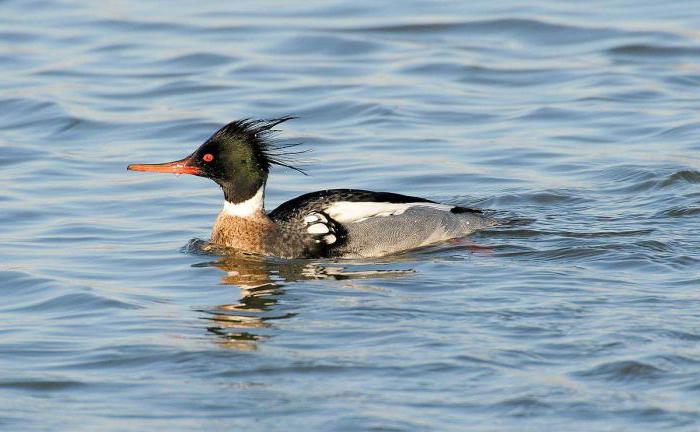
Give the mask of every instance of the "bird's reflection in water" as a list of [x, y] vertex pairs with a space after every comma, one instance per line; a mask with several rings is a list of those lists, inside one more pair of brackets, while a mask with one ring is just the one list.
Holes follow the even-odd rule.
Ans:
[[400, 277], [413, 273], [413, 270], [376, 269], [387, 263], [363, 263], [298, 260], [283, 260], [258, 257], [240, 254], [234, 255], [230, 254], [215, 261], [200, 263], [195, 266], [209, 266], [219, 268], [224, 274], [221, 279], [222, 283], [238, 287], [242, 293], [235, 303], [225, 304], [201, 310], [211, 325], [207, 327], [208, 331], [218, 336], [217, 343], [222, 347], [239, 350], [256, 350], [259, 342], [271, 336], [275, 320], [285, 319], [295, 316], [293, 312], [286, 311], [277, 303], [285, 293], [285, 288], [290, 282], [327, 279], [336, 280], [388, 278]]

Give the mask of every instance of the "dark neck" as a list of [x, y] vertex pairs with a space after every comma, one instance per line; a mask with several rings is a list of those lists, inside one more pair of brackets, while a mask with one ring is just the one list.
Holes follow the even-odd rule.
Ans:
[[265, 186], [265, 180], [263, 179], [257, 181], [243, 182], [221, 182], [219, 183], [224, 193], [224, 197], [226, 201], [234, 204], [238, 204], [249, 200], [254, 197], [261, 187]]

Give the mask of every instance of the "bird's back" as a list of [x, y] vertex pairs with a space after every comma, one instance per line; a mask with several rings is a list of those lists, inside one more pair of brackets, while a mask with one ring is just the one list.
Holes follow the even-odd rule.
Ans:
[[[348, 258], [359, 257], [377, 257], [424, 246], [449, 239], [467, 236], [475, 231], [496, 225], [496, 220], [483, 215], [480, 211], [457, 206], [441, 204], [421, 198], [391, 193], [348, 189], [337, 189], [309, 193], [284, 203], [269, 214], [273, 222], [288, 229], [313, 232], [327, 230], [333, 234], [325, 237], [331, 239], [325, 246], [325, 255]], [[319, 225], [318, 220], [326, 221]]]

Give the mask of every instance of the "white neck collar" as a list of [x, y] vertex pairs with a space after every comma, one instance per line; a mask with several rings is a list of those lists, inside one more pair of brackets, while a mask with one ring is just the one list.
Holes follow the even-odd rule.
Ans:
[[264, 191], [265, 185], [262, 185], [253, 197], [245, 201], [238, 203], [232, 203], [228, 201], [224, 201], [223, 213], [233, 216], [242, 217], [249, 217], [261, 212], [264, 212]]

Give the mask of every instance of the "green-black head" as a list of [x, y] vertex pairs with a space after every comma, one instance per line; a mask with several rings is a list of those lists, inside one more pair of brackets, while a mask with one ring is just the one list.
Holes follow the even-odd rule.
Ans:
[[190, 174], [210, 178], [222, 187], [226, 201], [236, 204], [247, 200], [254, 196], [260, 188], [265, 185], [271, 165], [281, 165], [304, 173], [304, 171], [291, 165], [289, 158], [304, 151], [288, 151], [297, 144], [278, 145], [270, 138], [276, 131], [274, 127], [295, 117], [289, 116], [268, 120], [252, 120], [248, 119], [233, 121], [217, 131], [192, 154], [181, 160], [158, 164], [133, 164], [128, 166], [127, 170], [185, 174]]

